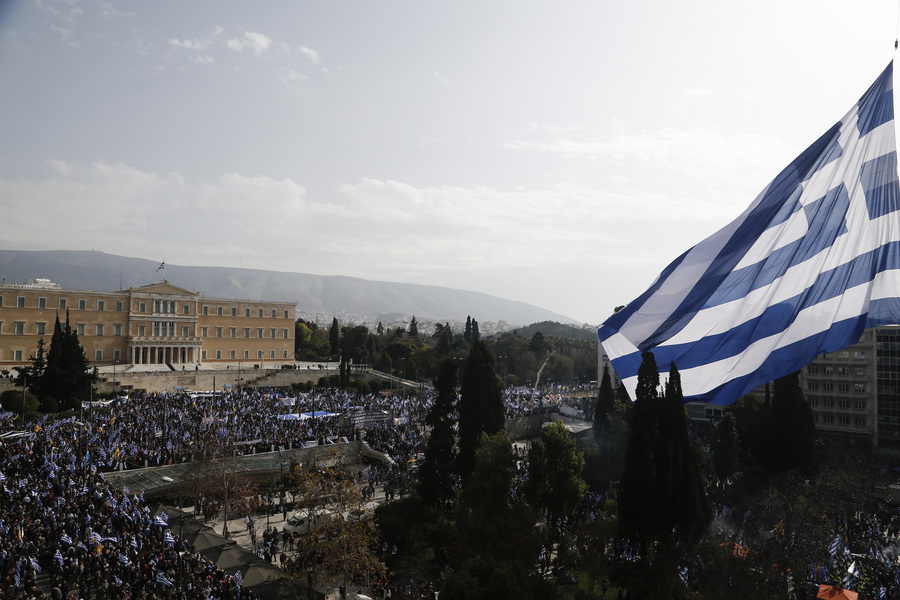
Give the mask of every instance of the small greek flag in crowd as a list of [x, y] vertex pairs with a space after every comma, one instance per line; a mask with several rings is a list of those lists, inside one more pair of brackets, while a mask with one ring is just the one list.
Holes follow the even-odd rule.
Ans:
[[243, 579], [242, 574], [240, 570], [237, 570], [233, 576], [234, 580], [238, 583], [238, 585], [242, 584]]
[[688, 567], [685, 566], [679, 570], [679, 576], [682, 581], [685, 585], [688, 585]]
[[125, 555], [121, 553], [120, 553], [118, 559], [119, 557], [119, 562], [124, 565], [128, 565], [130, 561], [129, 562], [129, 558]]
[[159, 572], [156, 579], [156, 583], [167, 586], [173, 586], [174, 584], [166, 578], [162, 572]]
[[860, 574], [859, 570], [856, 565], [856, 561], [853, 561], [848, 569], [847, 573], [844, 576], [841, 583], [842, 587], [848, 588], [854, 585]]
[[598, 334], [615, 370], [633, 397], [642, 351], [653, 351], [658, 367], [667, 373], [673, 361], [680, 371], [685, 400], [702, 400], [727, 405], [760, 385], [804, 368], [820, 353], [837, 351], [858, 342], [864, 329], [879, 325], [900, 323], [900, 188], [898, 184], [891, 63], [845, 117], [803, 152], [770, 183], [741, 216], [673, 261], [645, 293], [602, 323]]
[[166, 543], [175, 544], [175, 540], [171, 532], [167, 531], [166, 531], [164, 535], [164, 542]]
[[828, 552], [831, 556], [835, 556], [840, 550], [841, 542], [841, 538], [840, 534], [837, 534], [829, 546]]
[[114, 582], [117, 587], [121, 587], [123, 583], [121, 579], [117, 576], [114, 577]]
[[64, 565], [64, 560], [62, 555], [59, 549], [57, 549], [54, 555], [54, 559], [58, 562], [60, 569], [62, 569]]
[[154, 524], [157, 525], [167, 527], [168, 525], [166, 521], [161, 514], [154, 518]]
[[66, 544], [71, 546], [72, 542], [70, 537], [68, 534], [64, 533], [60, 538], [61, 542]]
[[124, 486], [123, 489], [123, 493], [127, 495], [128, 494], [130, 494], [130, 489], [126, 486]]
[[36, 558], [32, 557], [28, 557], [30, 558], [30, 562], [32, 566], [37, 573], [41, 573], [41, 568]]

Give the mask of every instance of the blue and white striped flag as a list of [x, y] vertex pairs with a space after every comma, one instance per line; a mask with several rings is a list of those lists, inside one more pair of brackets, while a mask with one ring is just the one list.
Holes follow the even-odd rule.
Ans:
[[160, 516], [155, 517], [154, 522], [155, 525], [167, 527], [168, 525], [166, 521], [161, 514]]
[[171, 533], [172, 532], [166, 531], [164, 535], [164, 542], [167, 543], [171, 544], [175, 544], [175, 539]]
[[858, 342], [864, 329], [879, 325], [900, 323], [900, 189], [898, 185], [891, 63], [852, 109], [777, 176], [740, 217], [672, 262], [646, 292], [601, 324], [598, 337], [633, 399], [642, 351], [653, 351], [658, 366], [667, 373], [674, 361], [680, 372], [685, 399], [729, 404], [759, 385], [804, 368], [820, 353], [836, 351]]
[[41, 573], [42, 570], [36, 558], [34, 557], [28, 557], [30, 558], [30, 562], [32, 566], [37, 573]]
[[64, 565], [64, 560], [62, 555], [59, 549], [57, 549], [54, 555], [54, 559], [56, 560], [58, 564], [60, 569], [62, 569]]
[[829, 546], [829, 550], [828, 551], [831, 556], [836, 556], [840, 549], [842, 541], [840, 534], [837, 534]]
[[69, 535], [65, 533], [63, 533], [60, 539], [62, 543], [69, 545], [73, 544]]
[[173, 582], [169, 581], [161, 571], [157, 574], [156, 583], [167, 586], [174, 586]]

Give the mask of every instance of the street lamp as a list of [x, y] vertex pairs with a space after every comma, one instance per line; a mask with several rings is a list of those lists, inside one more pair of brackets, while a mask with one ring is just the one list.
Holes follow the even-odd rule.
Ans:
[[238, 374], [239, 372], [238, 381], [238, 388], [240, 391], [241, 387], [241, 372], [242, 364], [243, 360], [239, 360], [239, 367]]

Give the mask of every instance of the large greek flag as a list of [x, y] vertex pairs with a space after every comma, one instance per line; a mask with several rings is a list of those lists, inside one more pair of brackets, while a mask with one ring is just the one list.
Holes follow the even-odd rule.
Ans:
[[601, 325], [598, 334], [613, 366], [633, 397], [642, 351], [652, 350], [660, 369], [667, 372], [673, 360], [680, 372], [685, 397], [727, 405], [761, 384], [803, 368], [820, 353], [837, 351], [857, 342], [865, 328], [900, 322], [900, 207], [893, 112], [892, 71], [891, 63], [847, 115], [801, 154], [771, 182], [740, 217], [672, 262], [646, 292]]

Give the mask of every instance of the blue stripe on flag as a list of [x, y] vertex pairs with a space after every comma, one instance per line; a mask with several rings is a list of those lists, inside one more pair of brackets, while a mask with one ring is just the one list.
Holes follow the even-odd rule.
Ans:
[[675, 259], [644, 294], [607, 320], [597, 331], [618, 375], [633, 392], [642, 351], [653, 350], [658, 365], [665, 371], [673, 361], [681, 370], [686, 399], [702, 399], [727, 405], [758, 385], [805, 367], [818, 353], [835, 351], [857, 342], [864, 328], [900, 322], [900, 227], [888, 216], [900, 210], [900, 192], [892, 117], [891, 63], [854, 109], [785, 168], [738, 219]]

